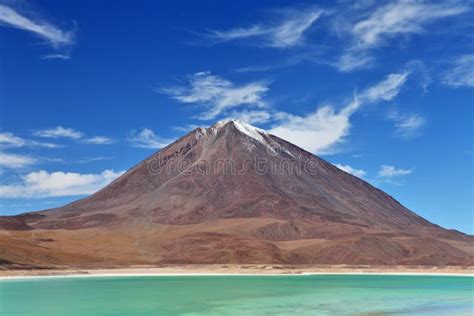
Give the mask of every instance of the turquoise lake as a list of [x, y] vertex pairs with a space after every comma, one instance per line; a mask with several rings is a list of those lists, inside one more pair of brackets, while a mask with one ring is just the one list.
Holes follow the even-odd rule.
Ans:
[[474, 277], [436, 276], [347, 275], [323, 275], [301, 276], [172, 276], [118, 277], [73, 277], [0, 280], [0, 315], [205, 315], [473, 315], [474, 308], [473, 301]]

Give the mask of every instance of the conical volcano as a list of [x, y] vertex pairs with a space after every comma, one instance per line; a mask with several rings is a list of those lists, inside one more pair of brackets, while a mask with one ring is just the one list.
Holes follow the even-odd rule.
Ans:
[[101, 190], [86, 198], [59, 208], [9, 217], [0, 217], [0, 260], [8, 264], [96, 266], [171, 263], [258, 263], [325, 264], [438, 265], [468, 265], [473, 263], [472, 237], [434, 225], [406, 208], [383, 191], [292, 144], [262, 130], [238, 121], [222, 121], [208, 128], [198, 128], [143, 161]]

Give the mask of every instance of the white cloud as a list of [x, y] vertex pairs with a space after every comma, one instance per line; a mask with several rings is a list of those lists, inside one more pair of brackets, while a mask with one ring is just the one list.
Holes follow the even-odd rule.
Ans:
[[125, 171], [116, 172], [112, 170], [105, 170], [101, 173], [97, 174], [83, 174], [71, 172], [54, 172], [50, 173], [46, 171], [42, 170], [41, 171], [29, 173], [22, 177], [22, 183], [5, 185], [0, 185], [0, 195], [4, 198], [39, 198], [65, 196], [86, 195], [94, 193], [108, 184], [123, 173]]
[[304, 34], [315, 22], [321, 15], [324, 11], [317, 9], [308, 9], [301, 12], [293, 11], [286, 11], [283, 19], [274, 25], [265, 25], [259, 24], [244, 28], [237, 28], [227, 31], [222, 31], [212, 30], [207, 35], [212, 39], [220, 42], [247, 39], [255, 39], [258, 44], [266, 47], [285, 48], [297, 45], [302, 43]]
[[44, 142], [40, 142], [32, 140], [26, 140], [20, 137], [8, 132], [2, 132], [4, 133], [0, 133], [0, 147], [7, 148], [17, 148], [26, 146], [31, 147], [57, 148], [62, 146], [56, 144]]
[[130, 135], [129, 140], [134, 147], [143, 148], [159, 149], [164, 147], [173, 141], [168, 139], [157, 136], [152, 130], [146, 128], [138, 133], [135, 131], [133, 129]]
[[78, 163], [86, 163], [100, 161], [107, 160], [111, 160], [115, 158], [113, 157], [107, 157], [99, 156], [97, 157], [88, 157], [77, 160]]
[[50, 55], [45, 55], [40, 58], [46, 60], [53, 59], [59, 59], [66, 60], [70, 59], [70, 56], [65, 54], [48, 54]]
[[195, 128], [202, 127], [198, 124], [186, 124], [178, 126], [174, 126], [171, 128], [179, 132], [183, 132], [187, 133], [192, 130], [197, 129]]
[[209, 72], [199, 72], [189, 76], [189, 86], [184, 86], [159, 89], [156, 91], [169, 95], [176, 100], [182, 103], [193, 104], [206, 104], [207, 110], [200, 118], [206, 120], [213, 119], [227, 110], [241, 106], [253, 106], [261, 108], [266, 106], [263, 97], [268, 90], [267, 85], [261, 82], [254, 82], [239, 86], [221, 77], [213, 75]]
[[417, 114], [402, 115], [395, 112], [390, 114], [388, 118], [394, 121], [395, 126], [396, 130], [396, 134], [402, 137], [409, 138], [417, 135], [420, 131], [426, 124], [426, 120], [421, 116]]
[[391, 183], [395, 183], [393, 182], [396, 178], [400, 178], [403, 177], [412, 173], [412, 169], [408, 169], [396, 168], [395, 166], [389, 165], [381, 165], [379, 169], [377, 176], [377, 177], [385, 182]]
[[377, 9], [366, 18], [361, 20], [354, 25], [352, 31], [358, 46], [363, 48], [374, 47], [384, 44], [389, 39], [403, 34], [424, 33], [424, 25], [439, 19], [456, 15], [466, 12], [470, 8], [459, 1], [446, 1], [430, 2], [419, 0], [399, 0], [401, 1], [392, 2]]
[[8, 6], [0, 4], [0, 26], [12, 27], [30, 32], [38, 36], [47, 41], [47, 43], [56, 49], [63, 47], [72, 45], [74, 42], [74, 32], [70, 31], [65, 31], [43, 20], [30, 18], [23, 15]]
[[[365, 9], [361, 16], [357, 16], [359, 14], [351, 11], [350, 15], [356, 15], [355, 18], [349, 16], [343, 19], [345, 26], [337, 28], [336, 32], [341, 32], [349, 35], [350, 39], [349, 47], [346, 50], [333, 65], [340, 71], [347, 72], [371, 66], [374, 61], [372, 54], [374, 49], [387, 45], [392, 41], [403, 36], [406, 37], [410, 35], [424, 33], [427, 25], [440, 19], [455, 16], [466, 12], [471, 8], [461, 1], [451, 0], [439, 1], [433, 2], [421, 0], [400, 0], [387, 2], [380, 6], [369, 6], [375, 9], [369, 8]], [[352, 18], [355, 22], [346, 22]]]
[[3, 132], [5, 133], [0, 133], [0, 146], [5, 147], [22, 147], [24, 144], [25, 146], [25, 140], [19, 137], [12, 134], [13, 133]]
[[82, 139], [82, 141], [80, 142], [87, 144], [97, 144], [99, 145], [112, 144], [116, 142], [112, 139], [107, 137], [101, 136], [94, 136], [94, 137]]
[[353, 175], [357, 177], [362, 178], [367, 175], [367, 172], [364, 170], [360, 169], [356, 169], [352, 167], [349, 165], [335, 164], [335, 166], [344, 171]]
[[281, 122], [277, 125], [272, 127], [269, 132], [311, 152], [321, 154], [331, 152], [333, 146], [341, 142], [348, 133], [350, 128], [350, 123], [349, 119], [350, 115], [343, 110], [337, 112], [332, 106], [324, 106], [319, 108], [316, 112], [303, 117], [299, 116], [291, 116], [286, 120]]
[[371, 56], [365, 53], [350, 51], [348, 51], [341, 56], [334, 64], [337, 69], [342, 72], [349, 72], [354, 70], [366, 68], [370, 66], [373, 62], [374, 58]]
[[0, 167], [2, 167], [12, 169], [18, 169], [26, 167], [33, 165], [37, 162], [37, 159], [27, 156], [2, 152], [0, 152]]
[[366, 9], [374, 5], [376, 0], [354, 0], [352, 4], [352, 8], [357, 9], [355, 10]]
[[52, 148], [59, 148], [64, 146], [60, 145], [54, 143], [42, 142], [31, 140], [27, 140], [26, 143], [27, 146], [34, 147]]
[[273, 119], [273, 115], [269, 112], [264, 110], [258, 110], [254, 111], [250, 110], [244, 110], [239, 112], [235, 111], [229, 114], [225, 120], [230, 120], [232, 119], [242, 121], [249, 124], [261, 124], [266, 123], [272, 120]]
[[[115, 140], [111, 138], [103, 136], [99, 136], [87, 137], [86, 139], [84, 133], [75, 129], [71, 128], [66, 128], [61, 126], [57, 126], [57, 127], [35, 131], [33, 134], [34, 136], [46, 138], [55, 138], [53, 139], [62, 138], [67, 138], [79, 141], [80, 143], [87, 144], [91, 144], [102, 145], [111, 144], [115, 143]], [[40, 144], [38, 141], [34, 143]], [[42, 147], [48, 147], [47, 145]], [[48, 143], [43, 143], [44, 145]]]
[[367, 99], [368, 101], [373, 102], [381, 100], [389, 101], [399, 94], [400, 89], [406, 81], [409, 74], [406, 70], [404, 73], [398, 74], [391, 74], [386, 77], [386, 79], [380, 82], [374, 86], [366, 90], [362, 95], [362, 97]]
[[473, 54], [460, 56], [453, 61], [451, 69], [448, 70], [443, 73], [442, 83], [446, 85], [455, 86], [459, 86], [474, 87], [474, 53]]
[[272, 127], [269, 132], [293, 143], [311, 152], [318, 154], [328, 154], [334, 152], [334, 147], [342, 142], [349, 133], [351, 125], [350, 120], [352, 114], [358, 110], [364, 104], [373, 103], [392, 100], [399, 92], [406, 80], [409, 72], [405, 72], [400, 74], [390, 74], [384, 80], [354, 96], [352, 100], [346, 106], [337, 111], [333, 106], [327, 105], [320, 107], [313, 113], [306, 116], [286, 115], [279, 114], [280, 118], [280, 122]]
[[405, 67], [409, 70], [409, 72], [413, 74], [415, 78], [414, 77], [415, 82], [417, 82], [422, 89], [425, 94], [429, 91], [428, 87], [432, 84], [433, 80], [431, 76], [430, 72], [424, 62], [420, 60], [412, 60], [408, 62], [407, 62]]
[[70, 128], [65, 128], [61, 126], [56, 126], [58, 127], [47, 129], [39, 130], [34, 132], [34, 135], [39, 137], [48, 138], [63, 138], [80, 139], [83, 135], [83, 133], [74, 129]]

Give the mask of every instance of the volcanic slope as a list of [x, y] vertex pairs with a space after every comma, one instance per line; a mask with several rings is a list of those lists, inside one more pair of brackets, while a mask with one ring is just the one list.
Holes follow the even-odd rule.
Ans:
[[262, 130], [238, 121], [222, 121], [208, 128], [198, 128], [138, 164], [103, 189], [88, 197], [59, 208], [7, 217], [0, 217], [0, 265], [5, 267], [22, 266], [122, 266], [138, 264], [180, 263], [226, 263], [344, 264], [421, 265], [470, 265], [474, 262], [473, 238], [459, 232], [445, 229], [429, 222], [406, 208], [383, 191], [292, 144]]

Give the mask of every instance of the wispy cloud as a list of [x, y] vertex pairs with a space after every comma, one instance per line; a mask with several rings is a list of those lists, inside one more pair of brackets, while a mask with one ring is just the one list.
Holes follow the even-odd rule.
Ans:
[[350, 50], [340, 56], [338, 60], [333, 64], [336, 68], [338, 70], [342, 72], [348, 72], [353, 71], [358, 69], [367, 68], [371, 66], [374, 62], [374, 57], [369, 54], [364, 52]]
[[51, 148], [60, 148], [64, 146], [58, 144], [46, 142], [42, 142], [33, 140], [27, 140], [26, 143], [27, 146], [34, 147], [40, 147], [53, 149]]
[[0, 146], [5, 147], [21, 147], [25, 144], [25, 140], [20, 137], [13, 135], [12, 133], [4, 132], [5, 133], [0, 133]]
[[367, 172], [365, 170], [361, 169], [356, 169], [352, 167], [349, 165], [335, 164], [335, 166], [344, 171], [353, 175], [357, 177], [362, 178], [367, 175]]
[[412, 169], [408, 169], [398, 168], [392, 165], [382, 165], [379, 169], [377, 176], [377, 178], [383, 181], [383, 182], [397, 184], [401, 184], [400, 180], [405, 176], [411, 174], [413, 170]]
[[65, 128], [61, 126], [57, 126], [57, 127], [35, 131], [33, 134], [34, 136], [46, 138], [62, 138], [79, 139], [83, 137], [83, 133], [79, 131], [72, 128]]
[[412, 114], [406, 115], [400, 114], [396, 112], [393, 112], [389, 114], [388, 118], [394, 122], [395, 127], [395, 131], [398, 136], [405, 138], [410, 138], [419, 135], [420, 131], [426, 124], [426, 120], [421, 115], [417, 114]]
[[100, 156], [96, 157], [88, 157], [77, 160], [78, 163], [87, 163], [99, 161], [110, 160], [114, 159], [114, 157], [107, 157]]
[[304, 49], [297, 52], [293, 52], [284, 56], [284, 58], [276, 62], [272, 61], [263, 64], [261, 63], [248, 66], [235, 68], [234, 71], [239, 73], [252, 72], [264, 72], [274, 70], [283, 69], [295, 66], [302, 63], [317, 64], [328, 64], [328, 60], [323, 49], [316, 50], [313, 48], [308, 47]]
[[53, 59], [59, 59], [66, 60], [70, 59], [70, 55], [64, 54], [48, 54], [50, 55], [45, 55], [40, 58], [46, 60]]
[[38, 162], [39, 161], [35, 158], [29, 156], [0, 152], [0, 167], [1, 167], [9, 169], [19, 169], [31, 166]]
[[474, 87], [474, 54], [470, 54], [468, 55], [463, 55], [456, 58], [452, 63], [450, 69], [444, 72], [442, 78], [442, 84], [453, 86], [460, 87], [458, 86]]
[[366, 100], [370, 102], [375, 102], [381, 100], [387, 101], [391, 100], [398, 95], [401, 88], [406, 81], [410, 72], [406, 71], [399, 74], [389, 74], [386, 78], [375, 85], [369, 88], [359, 96], [362, 100], [362, 101]]
[[352, 30], [356, 43], [360, 47], [374, 47], [382, 45], [392, 38], [405, 34], [423, 33], [425, 31], [424, 26], [429, 23], [439, 19], [456, 15], [466, 12], [470, 7], [459, 1], [444, 1], [430, 2], [419, 0], [400, 0], [383, 6], [377, 9], [366, 18], [359, 21], [355, 24]]
[[108, 137], [102, 136], [93, 136], [95, 137], [86, 138], [82, 139], [81, 142], [87, 144], [95, 144], [99, 145], [114, 144], [115, 142], [116, 141]]
[[150, 129], [145, 128], [140, 132], [132, 130], [128, 139], [132, 146], [140, 148], [160, 149], [166, 146], [172, 142], [172, 140], [164, 138], [158, 136]]
[[428, 68], [423, 61], [414, 59], [416, 60], [410, 60], [410, 61], [406, 63], [405, 67], [409, 70], [409, 72], [413, 74], [415, 78], [414, 79], [422, 89], [424, 93], [427, 93], [429, 89], [428, 89], [431, 84], [433, 83], [433, 79], [430, 72]]
[[414, 34], [421, 34], [425, 32], [427, 25], [440, 19], [455, 16], [466, 12], [470, 9], [468, 5], [461, 1], [451, 0], [431, 2], [420, 0], [400, 0], [387, 3], [383, 5], [374, 8], [368, 15], [365, 11], [361, 18], [355, 19], [352, 25], [344, 30], [349, 33], [352, 42], [346, 50], [335, 64], [336, 68], [342, 71], [351, 71], [369, 66], [374, 60], [370, 50], [390, 44], [394, 40], [403, 36], [405, 37]]
[[104, 145], [113, 144], [117, 141], [111, 138], [103, 136], [99, 136], [85, 137], [85, 133], [75, 129], [71, 128], [66, 128], [61, 126], [57, 126], [57, 127], [45, 129], [34, 131], [33, 135], [38, 137], [47, 138], [57, 139], [62, 138], [71, 139], [83, 144], [87, 144]]
[[102, 188], [125, 172], [123, 171], [116, 172], [112, 170], [106, 170], [97, 174], [85, 174], [70, 172], [61, 172], [63, 171], [49, 173], [49, 172], [43, 170], [29, 173], [23, 176], [20, 183], [9, 184], [5, 185], [0, 185], [0, 195], [4, 198], [39, 198], [65, 196], [87, 195], [95, 192]]
[[174, 130], [179, 132], [183, 132], [188, 133], [188, 132], [197, 128], [201, 126], [198, 124], [185, 124], [183, 125], [176, 126], [170, 127]]
[[[57, 50], [63, 49], [66, 47], [71, 46], [74, 42], [74, 31], [66, 31], [43, 20], [31, 17], [21, 14], [14, 9], [8, 6], [0, 4], [0, 26], [15, 28], [30, 32], [43, 39], [52, 47]], [[53, 54], [48, 56], [68, 56], [62, 52], [61, 54]]]
[[316, 22], [323, 12], [319, 9], [312, 8], [300, 11], [290, 10], [283, 11], [283, 18], [276, 23], [264, 25], [265, 24], [258, 24], [247, 27], [230, 29], [226, 31], [212, 30], [205, 35], [216, 42], [223, 42], [239, 40], [253, 39], [257, 45], [261, 46], [279, 48], [286, 48], [301, 44], [304, 38], [304, 33]]
[[158, 92], [163, 93], [182, 103], [193, 104], [204, 104], [207, 109], [199, 118], [206, 120], [213, 119], [224, 112], [231, 109], [241, 106], [250, 106], [262, 108], [266, 106], [263, 98], [268, 89], [267, 84], [262, 82], [253, 82], [241, 85], [237, 85], [230, 81], [218, 76], [213, 75], [209, 72], [198, 72], [188, 77], [188, 85], [157, 89]]
[[273, 126], [269, 131], [271, 133], [297, 145], [311, 152], [321, 154], [327, 154], [331, 152], [334, 146], [342, 141], [344, 137], [348, 135], [350, 127], [350, 123], [349, 119], [351, 114], [344, 109], [340, 111], [329, 105], [321, 107], [315, 112], [305, 116], [287, 115], [287, 119]]
[[409, 74], [407, 71], [399, 74], [390, 74], [383, 80], [371, 87], [359, 93], [355, 93], [351, 101], [345, 106], [339, 110], [330, 105], [326, 105], [319, 108], [313, 113], [306, 116], [286, 115], [279, 114], [281, 118], [279, 123], [275, 125], [270, 129], [270, 133], [283, 138], [311, 152], [319, 154], [328, 154], [334, 152], [335, 146], [341, 143], [349, 133], [351, 125], [350, 120], [351, 116], [365, 104], [376, 103], [382, 101], [388, 101], [397, 96], [401, 88], [404, 84]]
[[8, 132], [2, 132], [4, 133], [0, 133], [0, 147], [7, 148], [13, 148], [26, 147], [24, 146], [31, 147], [57, 148], [61, 147], [61, 146], [53, 143], [34, 141], [36, 140], [27, 140]]
[[241, 121], [245, 122], [249, 124], [261, 124], [269, 122], [273, 119], [273, 115], [271, 112], [263, 110], [245, 110], [241, 111], [235, 111], [229, 114], [226, 118], [226, 120], [230, 120], [232, 119]]

